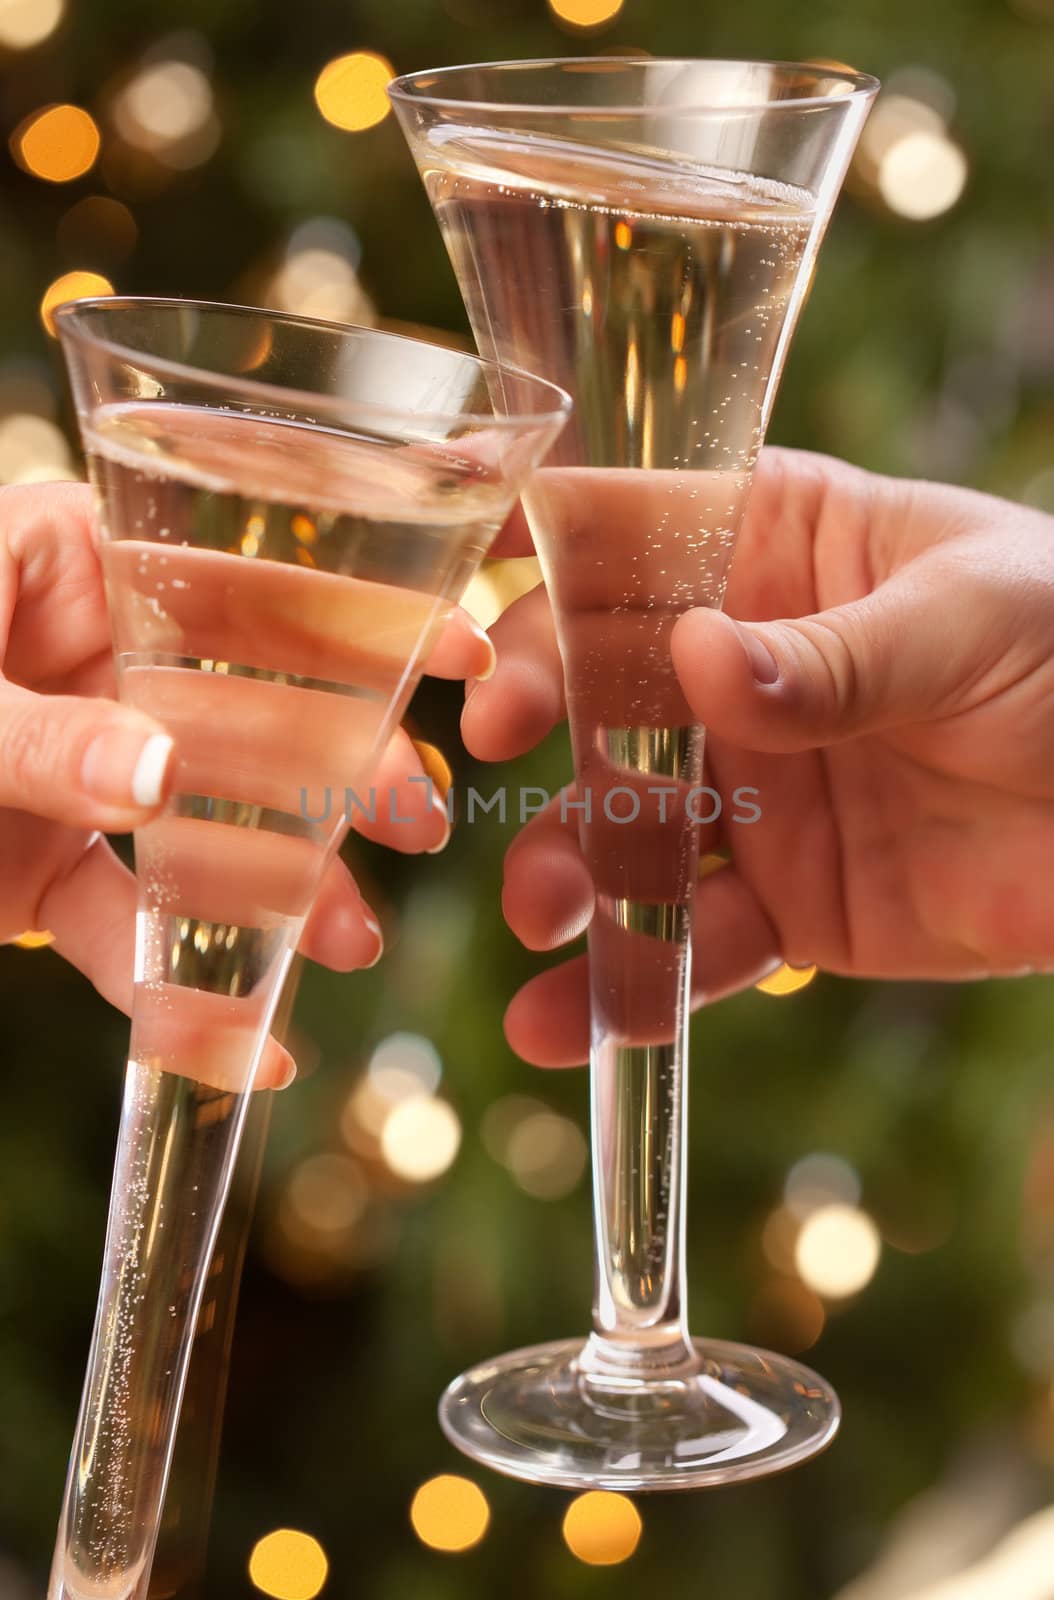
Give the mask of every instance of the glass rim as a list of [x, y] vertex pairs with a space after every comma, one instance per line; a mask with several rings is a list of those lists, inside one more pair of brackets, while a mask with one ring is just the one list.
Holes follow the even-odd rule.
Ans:
[[[189, 298], [118, 295], [95, 295], [67, 301], [53, 310], [56, 331], [72, 341], [82, 341], [119, 359], [143, 364], [163, 375], [193, 377], [211, 386], [236, 386], [248, 396], [257, 395], [266, 400], [297, 400], [334, 415], [428, 423], [453, 423], [497, 427], [511, 431], [567, 419], [574, 405], [570, 395], [560, 386], [517, 365], [492, 361], [477, 354], [409, 335], [358, 324], [337, 322], [261, 307]], [[421, 410], [355, 399], [255, 378], [250, 374], [225, 374], [197, 364], [151, 353], [83, 326], [83, 313], [90, 311], [117, 311], [136, 308], [213, 313], [263, 319], [351, 338], [436, 350], [479, 371], [511, 376], [552, 397], [548, 408], [509, 412], [447, 409]]]
[[[533, 58], [462, 64], [418, 71], [396, 77], [388, 86], [389, 97], [396, 102], [488, 112], [529, 112], [559, 115], [639, 117], [661, 111], [663, 115], [680, 118], [710, 114], [757, 113], [765, 110], [814, 108], [875, 96], [881, 85], [875, 76], [846, 67], [825, 67], [816, 63], [759, 58], [657, 57], [629, 54]], [[416, 86], [423, 80], [442, 83], [458, 74], [474, 72], [511, 75], [515, 69], [602, 66], [606, 64], [672, 66], [767, 67], [788, 74], [811, 74], [849, 85], [849, 92], [794, 96], [781, 100], [760, 99], [729, 104], [702, 101], [685, 105], [661, 106], [655, 102], [603, 105], [501, 101], [420, 92]]]

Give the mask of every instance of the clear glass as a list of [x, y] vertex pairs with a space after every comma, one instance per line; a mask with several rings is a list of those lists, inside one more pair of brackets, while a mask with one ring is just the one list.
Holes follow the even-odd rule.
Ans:
[[686, 1321], [684, 1136], [692, 923], [701, 824], [714, 815], [703, 772], [704, 741], [672, 671], [668, 635], [686, 608], [721, 605], [733, 544], [792, 333], [838, 190], [877, 84], [872, 78], [800, 64], [598, 58], [454, 68], [398, 79], [391, 94], [449, 249], [480, 350], [489, 358], [524, 363], [573, 394], [575, 417], [523, 497], [554, 611], [564, 670], [576, 779], [573, 812], [597, 897], [589, 934], [595, 1282], [592, 1335], [497, 1358], [460, 1377], [442, 1397], [440, 1419], [451, 1440], [470, 1455], [514, 1476], [570, 1487], [670, 1489], [747, 1479], [804, 1460], [831, 1440], [839, 1420], [836, 1396], [816, 1374], [777, 1355], [690, 1337]]
[[397, 724], [463, 589], [568, 410], [567, 396], [519, 371], [409, 339], [240, 308], [176, 302], [107, 299], [74, 303], [56, 316], [95, 492], [120, 699], [153, 714], [176, 739], [172, 792], [161, 814], [135, 834], [138, 918], [131, 1041], [96, 1324], [52, 1572], [49, 1600], [145, 1600], [193, 1338], [254, 1084], [275, 1066], [275, 1011], [303, 924], [348, 824], [347, 788], [364, 797], [379, 762], [392, 782], [408, 770]]

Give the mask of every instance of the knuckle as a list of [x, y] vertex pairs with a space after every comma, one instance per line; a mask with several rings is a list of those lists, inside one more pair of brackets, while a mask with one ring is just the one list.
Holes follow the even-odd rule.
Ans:
[[35, 703], [25, 703], [7, 721], [0, 744], [0, 759], [9, 791], [15, 795], [23, 793], [30, 794], [54, 760], [55, 755], [53, 735], [49, 719], [43, 715], [42, 708]]
[[84, 744], [83, 732], [71, 720], [58, 716], [54, 708], [43, 703], [40, 697], [27, 695], [26, 700], [6, 716], [0, 740], [0, 781], [8, 797], [8, 803], [32, 808], [42, 803], [41, 789], [46, 785], [61, 783], [75, 768]]
[[819, 619], [813, 619], [799, 631], [811, 660], [811, 675], [822, 687], [824, 701], [832, 706], [839, 720], [852, 721], [862, 711], [862, 690], [855, 652], [850, 639], [840, 628]]

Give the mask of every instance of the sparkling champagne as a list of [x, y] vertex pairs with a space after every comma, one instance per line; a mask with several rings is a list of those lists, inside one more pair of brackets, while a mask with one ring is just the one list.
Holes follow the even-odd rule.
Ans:
[[[477, 341], [484, 355], [524, 364], [569, 389], [577, 403], [570, 424], [524, 497], [557, 620], [575, 761], [581, 838], [598, 897], [590, 933], [593, 1030], [611, 1046], [666, 1044], [681, 1031], [686, 936], [698, 854], [698, 820], [714, 809], [703, 793], [703, 738], [671, 667], [669, 636], [676, 618], [689, 607], [721, 605], [734, 542], [789, 337], [815, 217], [811, 194], [744, 173], [650, 159], [646, 152], [593, 149], [576, 141], [440, 126], [430, 130], [421, 165], [463, 291]], [[626, 1270], [621, 1292], [643, 1307], [662, 1276], [648, 1249], [667, 1232], [627, 1217], [618, 1224]], [[651, 1153], [658, 1185], [669, 1140], [662, 1106], [654, 1107]], [[640, 1120], [628, 1115], [623, 1122], [629, 1138]]]

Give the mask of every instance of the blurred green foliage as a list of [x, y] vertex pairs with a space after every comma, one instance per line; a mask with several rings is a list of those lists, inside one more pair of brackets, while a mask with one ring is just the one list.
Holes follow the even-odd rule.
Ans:
[[[1050, 1057], [1054, 996], [1048, 979], [950, 987], [853, 985], [826, 977], [786, 1000], [748, 993], [696, 1019], [691, 1147], [690, 1266], [696, 1331], [760, 1337], [754, 1307], [773, 1274], [759, 1242], [790, 1165], [813, 1149], [839, 1153], [860, 1172], [864, 1205], [892, 1237], [921, 1236], [925, 1250], [886, 1249], [873, 1282], [829, 1319], [810, 1357], [840, 1389], [847, 1419], [835, 1450], [805, 1469], [761, 1486], [643, 1502], [644, 1540], [625, 1567], [590, 1570], [567, 1553], [559, 1532], [567, 1497], [478, 1474], [494, 1511], [486, 1541], [465, 1556], [439, 1556], [417, 1543], [406, 1516], [413, 1489], [432, 1472], [462, 1469], [433, 1420], [437, 1392], [460, 1368], [495, 1350], [585, 1329], [591, 1288], [587, 1182], [557, 1202], [528, 1198], [482, 1145], [480, 1119], [497, 1096], [527, 1092], [585, 1124], [583, 1075], [535, 1075], [511, 1056], [500, 1031], [503, 1003], [536, 965], [502, 927], [497, 890], [510, 829], [491, 822], [458, 833], [444, 857], [410, 862], [357, 846], [351, 854], [396, 936], [378, 970], [350, 978], [307, 970], [295, 1018], [307, 1077], [277, 1102], [236, 1337], [207, 1581], [191, 1592], [215, 1600], [248, 1596], [247, 1554], [262, 1533], [285, 1524], [315, 1533], [333, 1564], [327, 1594], [385, 1600], [701, 1594], [748, 1600], [822, 1600], [870, 1564], [897, 1510], [988, 1439], [1007, 1444], [1039, 1499], [1054, 1459], [1050, 1405], [1054, 1307]], [[657, 53], [835, 57], [886, 77], [924, 66], [951, 90], [950, 129], [970, 163], [963, 199], [933, 222], [907, 222], [859, 181], [840, 206], [788, 367], [771, 437], [843, 455], [875, 469], [943, 476], [1054, 506], [1054, 7], [1039, 0], [869, 0], [795, 8], [759, 0], [749, 8], [633, 0], [599, 33], [569, 37], [539, 0], [301, 0], [154, 0], [77, 0], [52, 40], [0, 62], [0, 107], [6, 132], [41, 105], [66, 99], [91, 108], [104, 130], [102, 166], [71, 185], [42, 183], [5, 158], [0, 173], [0, 404], [12, 374], [38, 373], [60, 395], [57, 355], [36, 314], [46, 284], [71, 267], [103, 271], [124, 291], [245, 299], [257, 291], [295, 226], [318, 214], [349, 221], [361, 241], [361, 278], [384, 318], [464, 332], [464, 312], [419, 184], [392, 118], [361, 134], [340, 133], [317, 114], [311, 84], [328, 58], [359, 47], [384, 53], [401, 70], [450, 62], [638, 47]], [[41, 1593], [91, 1328], [126, 1025], [51, 953], [0, 950], [4, 1091], [0, 1130], [0, 1581], [11, 1600]], [[375, 1264], [307, 1287], [283, 1276], [267, 1238], [287, 1175], [304, 1156], [340, 1148], [339, 1113], [374, 1043], [398, 1027], [433, 1039], [465, 1134], [455, 1167], [433, 1187], [377, 1196], [387, 1222]], [[223, 138], [204, 164], [170, 174], [110, 159], [107, 104], [124, 77], [169, 35], [210, 73]], [[111, 191], [132, 209], [139, 236], [123, 256], [101, 235], [72, 245], [58, 225], [77, 198]], [[457, 690], [429, 684], [414, 709], [419, 729], [449, 755], [459, 786], [494, 782], [460, 751]], [[562, 737], [503, 775], [555, 788], [567, 774]]]

